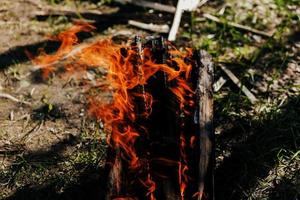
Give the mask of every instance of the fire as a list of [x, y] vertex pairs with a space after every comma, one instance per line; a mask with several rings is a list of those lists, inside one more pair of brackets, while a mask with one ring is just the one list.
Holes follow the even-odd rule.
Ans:
[[[184, 54], [171, 46], [168, 52], [171, 57], [163, 64], [157, 64], [149, 48], [145, 47], [142, 53], [143, 56], [133, 47], [115, 44], [109, 39], [98, 41], [89, 45], [77, 52], [73, 53], [75, 46], [78, 42], [77, 33], [82, 31], [89, 32], [95, 29], [92, 25], [84, 23], [78, 23], [69, 29], [52, 38], [61, 42], [59, 49], [53, 54], [49, 55], [43, 52], [32, 61], [39, 66], [44, 79], [48, 78], [51, 74], [57, 74], [62, 72], [83, 74], [87, 70], [95, 68], [102, 68], [105, 72], [105, 82], [101, 79], [96, 78], [95, 83], [90, 86], [91, 90], [96, 89], [103, 92], [109, 92], [111, 95], [111, 99], [105, 99], [99, 94], [91, 94], [87, 95], [89, 109], [88, 110], [89, 114], [99, 120], [103, 121], [107, 133], [107, 143], [121, 152], [122, 159], [128, 161], [129, 169], [138, 172], [145, 168], [149, 169], [141, 160], [135, 148], [136, 140], [147, 132], [143, 126], [136, 123], [139, 118], [147, 119], [151, 114], [154, 100], [151, 94], [144, 89], [148, 81], [152, 77], [158, 72], [163, 72], [169, 85], [169, 89], [176, 99], [180, 109], [179, 113], [189, 114], [186, 108], [194, 105], [193, 99], [194, 91], [188, 83], [191, 75], [192, 64], [186, 60], [191, 57], [192, 52], [188, 48]], [[185, 134], [181, 132], [179, 145], [181, 158], [179, 162], [173, 161], [168, 161], [161, 158], [156, 160], [178, 166], [178, 175], [180, 190], [180, 194], [183, 200], [188, 181], [188, 177], [187, 173], [189, 169], [185, 152], [186, 144]], [[141, 177], [140, 181], [148, 191], [146, 195], [150, 200], [155, 200], [156, 183], [152, 180], [151, 170], [148, 171], [146, 179]], [[144, 109], [138, 109], [136, 105], [136, 101], [143, 101]], [[114, 200], [127, 200], [135, 198], [117, 198]], [[65, 64], [61, 66], [58, 61], [63, 60]], [[195, 138], [191, 139], [190, 144], [194, 143]], [[73, 56], [68, 57], [69, 53]]]
[[180, 191], [181, 199], [184, 200], [185, 192], [188, 182], [188, 177], [187, 173], [188, 171], [187, 158], [185, 150], [186, 146], [186, 142], [185, 138], [183, 134], [181, 134], [180, 139], [180, 150], [181, 160], [179, 164], [179, 171], [178, 169], [179, 175], [179, 181]]
[[155, 189], [156, 191], [156, 186], [155, 182], [151, 179], [151, 175], [149, 174], [148, 173], [147, 179], [146, 181], [142, 181], [141, 179], [141, 183], [147, 188], [148, 188], [148, 190], [146, 196], [150, 197], [150, 200], [156, 200], [155, 196], [154, 195]]
[[54, 67], [55, 62], [61, 59], [62, 59], [72, 51], [75, 44], [76, 45], [78, 41], [76, 34], [77, 33], [82, 31], [86, 32], [90, 32], [96, 28], [91, 25], [86, 23], [78, 22], [77, 23], [77, 24], [68, 29], [68, 30], [61, 33], [56, 36], [50, 36], [49, 39], [51, 40], [58, 41], [62, 42], [59, 48], [56, 52], [55, 54], [49, 55], [45, 53], [41, 48], [40, 50], [40, 54], [37, 58], [36, 56], [33, 60], [33, 56], [29, 53], [31, 52], [26, 52], [29, 57], [32, 58], [34, 63], [38, 64], [41, 68], [43, 73], [42, 74], [43, 78], [46, 79], [50, 74], [51, 73], [55, 71], [55, 65]]

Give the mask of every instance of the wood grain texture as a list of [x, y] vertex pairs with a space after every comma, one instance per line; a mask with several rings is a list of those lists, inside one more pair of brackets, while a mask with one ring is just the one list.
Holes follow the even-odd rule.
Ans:
[[202, 200], [204, 196], [209, 196], [208, 199], [213, 199], [213, 175], [212, 170], [214, 138], [213, 119], [213, 64], [211, 56], [205, 51], [201, 50], [198, 53], [198, 58], [197, 62], [199, 67], [199, 79], [197, 88], [199, 97], [199, 122], [200, 138], [199, 136], [200, 144], [199, 172], [198, 187], [198, 200]]

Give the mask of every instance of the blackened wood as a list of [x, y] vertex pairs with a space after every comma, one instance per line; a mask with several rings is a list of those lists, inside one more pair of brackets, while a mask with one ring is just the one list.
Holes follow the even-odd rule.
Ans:
[[[171, 160], [177, 162], [179, 161], [179, 149], [178, 145], [179, 141], [179, 130], [177, 120], [177, 116], [175, 112], [178, 105], [174, 97], [169, 89], [169, 84], [167, 80], [167, 74], [163, 72], [158, 72], [148, 81], [154, 101], [152, 108], [151, 123], [149, 127], [149, 131], [151, 143], [151, 158], [153, 159], [162, 158], [166, 160]], [[176, 166], [168, 166], [163, 163], [152, 162], [150, 167], [154, 175], [159, 174], [165, 177], [153, 176], [157, 186], [155, 194], [157, 199], [172, 200], [180, 199], [178, 181], [178, 172]], [[149, 37], [146, 46], [151, 49], [153, 60], [158, 64], [166, 64], [169, 57], [168, 52], [168, 47], [163, 37]]]
[[[140, 172], [130, 170], [127, 161], [123, 159], [125, 158], [123, 150], [117, 147], [109, 147], [111, 154], [108, 154], [108, 156], [114, 156], [107, 159], [110, 160], [110, 164], [108, 180], [108, 186], [107, 191], [106, 200], [110, 200], [116, 198], [121, 198], [128, 195], [136, 195], [141, 197], [139, 198], [144, 198], [146, 192], [140, 190], [144, 188], [138, 188], [141, 184], [138, 179], [134, 179]], [[132, 122], [128, 121], [128, 123], [141, 133], [142, 131], [139, 126], [144, 126], [145, 120], [141, 117], [146, 110], [147, 105], [146, 107], [145, 89], [143, 85], [139, 85], [133, 89], [128, 90], [129, 95], [132, 95], [132, 93], [137, 93], [142, 94], [142, 98], [134, 99], [135, 109], [135, 113], [137, 117], [136, 121]], [[143, 57], [142, 40], [139, 36], [135, 36], [131, 45], [131, 48], [135, 53], [131, 55], [131, 62], [137, 75], [141, 78], [142, 74], [142, 65]], [[139, 148], [145, 146], [145, 134], [141, 134], [138, 141], [136, 145], [139, 157], [142, 158], [146, 157], [145, 149]], [[124, 51], [124, 57], [128, 56], [126, 48], [121, 50]]]
[[[107, 187], [106, 196], [106, 200], [110, 200], [121, 195], [121, 191], [123, 182], [122, 177], [122, 171], [123, 167], [122, 165], [121, 154], [120, 149], [116, 148], [117, 149], [111, 149], [111, 151], [115, 150], [115, 154], [112, 160], [110, 157], [111, 161], [111, 163], [107, 163], [107, 165], [110, 165], [109, 170], [108, 180]], [[108, 154], [108, 156], [112, 156], [110, 155]]]
[[[139, 36], [135, 36], [131, 45], [133, 50], [136, 52], [136, 56], [132, 57], [136, 60], [133, 60], [132, 62], [135, 67], [136, 72], [137, 70], [138, 78], [141, 79], [142, 79], [143, 74], [142, 63], [144, 59], [143, 53], [143, 49], [142, 38]], [[143, 98], [141, 101], [135, 102], [138, 109], [136, 114], [139, 115], [146, 111], [146, 101], [145, 86], [143, 85], [138, 85], [135, 90], [138, 90], [135, 92], [142, 93]]]
[[199, 161], [198, 194], [198, 200], [207, 199], [214, 199], [214, 179], [213, 175], [214, 155], [214, 139], [213, 116], [213, 64], [211, 56], [205, 51], [201, 50], [196, 52], [195, 51], [195, 56], [196, 62], [199, 68], [199, 75], [198, 80], [197, 93], [199, 96], [199, 100], [198, 104], [199, 108], [199, 134], [200, 150]]
[[[129, 174], [131, 183], [129, 186], [131, 190], [129, 194], [133, 194], [139, 199], [148, 199], [152, 195], [150, 194], [147, 195], [149, 188], [146, 188], [139, 180], [145, 181], [150, 173], [149, 168], [149, 153], [148, 155], [149, 147], [148, 148], [149, 141], [149, 137], [144, 128], [146, 127], [148, 122], [144, 114], [149, 112], [149, 109], [146, 104], [147, 104], [146, 90], [145, 85], [137, 85], [131, 92], [141, 94], [141, 96], [134, 100], [135, 108], [135, 113], [137, 117], [135, 123], [135, 128], [140, 135], [137, 139], [135, 143], [135, 149], [140, 161], [140, 167], [138, 171], [134, 171], [133, 174]], [[135, 53], [131, 62], [137, 75], [140, 80], [144, 78], [143, 66], [144, 62], [143, 39], [139, 36], [135, 36], [131, 45], [131, 48]]]

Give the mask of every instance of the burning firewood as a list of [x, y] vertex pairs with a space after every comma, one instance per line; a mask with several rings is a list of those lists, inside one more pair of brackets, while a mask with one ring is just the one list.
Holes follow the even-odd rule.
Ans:
[[[106, 168], [108, 178], [107, 182], [106, 199], [171, 199], [190, 199], [196, 194], [201, 199], [203, 195], [213, 197], [209, 190], [212, 171], [213, 146], [212, 111], [212, 62], [204, 51], [194, 53], [190, 48], [184, 52], [180, 52], [168, 41], [161, 37], [135, 38], [130, 45], [122, 45], [116, 44], [109, 40], [102, 40], [89, 44], [73, 54], [71, 58], [65, 56], [71, 53], [77, 41], [76, 33], [83, 31], [90, 31], [94, 29], [90, 24], [79, 23], [56, 37], [63, 43], [58, 51], [50, 55], [44, 54], [33, 60], [40, 68], [44, 79], [54, 74], [78, 74], [77, 78], [81, 78], [86, 71], [93, 69], [100, 69], [105, 72], [102, 78], [95, 79], [93, 85], [86, 80], [85, 87], [90, 88], [87, 93], [89, 115], [104, 123], [104, 128], [107, 134], [108, 150]], [[54, 61], [64, 58], [64, 62], [60, 64]], [[196, 179], [191, 177], [200, 177]]]

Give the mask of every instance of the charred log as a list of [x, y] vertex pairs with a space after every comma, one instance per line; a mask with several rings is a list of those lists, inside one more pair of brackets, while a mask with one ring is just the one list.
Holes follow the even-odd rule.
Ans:
[[[195, 51], [190, 57], [184, 58], [183, 62], [192, 65], [192, 75], [188, 81], [194, 91], [193, 96], [186, 97], [185, 101], [190, 101], [194, 104], [186, 105], [184, 109], [170, 88], [179, 87], [177, 80], [170, 81], [166, 72], [158, 71], [147, 80], [147, 84], [140, 84], [129, 90], [128, 94], [134, 96], [134, 113], [136, 117], [135, 121], [128, 122], [140, 134], [134, 145], [139, 159], [139, 167], [133, 171], [125, 160], [126, 156], [122, 150], [115, 147], [109, 149], [108, 167], [109, 171], [107, 200], [117, 198], [146, 199], [153, 199], [179, 200], [196, 198], [200, 199], [214, 199], [213, 176], [214, 153], [213, 108], [212, 89], [213, 83], [213, 67], [211, 57], [204, 51]], [[168, 43], [161, 37], [149, 37], [143, 42], [143, 38], [135, 37], [129, 50], [124, 49], [124, 56], [127, 56], [126, 50], [135, 52], [130, 59], [138, 78], [143, 78], [143, 63], [150, 60], [157, 64], [162, 64], [177, 71], [178, 65], [171, 62]], [[149, 110], [148, 93], [153, 99], [151, 111]]]
[[214, 140], [213, 117], [213, 65], [211, 56], [207, 52], [200, 50], [201, 51], [196, 51], [194, 55], [198, 72], [198, 79], [196, 92], [198, 100], [197, 103], [198, 110], [196, 114], [197, 118], [196, 119], [199, 123], [199, 146], [198, 183], [198, 189], [197, 193], [198, 197], [198, 200], [207, 199], [214, 199], [214, 186], [213, 182], [214, 154], [213, 150], [214, 148]]

